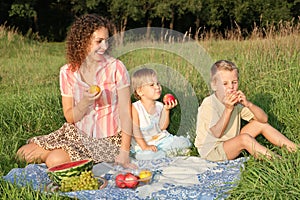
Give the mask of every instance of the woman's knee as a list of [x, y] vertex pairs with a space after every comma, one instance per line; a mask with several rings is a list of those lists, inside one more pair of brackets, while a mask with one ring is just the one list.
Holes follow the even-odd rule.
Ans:
[[68, 153], [62, 149], [54, 149], [56, 150], [52, 150], [48, 155], [45, 161], [46, 164], [48, 168], [71, 161]]

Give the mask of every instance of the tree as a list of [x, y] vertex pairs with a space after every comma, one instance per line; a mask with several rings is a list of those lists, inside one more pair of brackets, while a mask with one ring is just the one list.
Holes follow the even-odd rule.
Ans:
[[[33, 27], [34, 29], [33, 31], [39, 32], [38, 25], [38, 20], [37, 13], [34, 7], [36, 3], [36, 0], [34, 1], [30, 1], [23, 0], [25, 1], [16, 1], [12, 2], [10, 9], [8, 12], [10, 17], [14, 19], [13, 21], [20, 26], [24, 25], [21, 27], [21, 31], [23, 31], [23, 33], [26, 29], [25, 27]], [[27, 31], [26, 32], [29, 30], [27, 28]]]
[[120, 37], [115, 39], [117, 39], [119, 44], [123, 44], [124, 35], [127, 25], [129, 19], [136, 21], [141, 19], [143, 15], [142, 16], [141, 6], [139, 2], [138, 1], [126, 0], [112, 0], [109, 4], [109, 12], [112, 17], [113, 20], [117, 26], [117, 28], [114, 32], [120, 32]]

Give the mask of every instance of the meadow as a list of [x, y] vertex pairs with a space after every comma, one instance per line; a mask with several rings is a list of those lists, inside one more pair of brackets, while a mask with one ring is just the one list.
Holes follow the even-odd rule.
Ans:
[[[64, 119], [61, 107], [58, 75], [60, 67], [65, 64], [64, 43], [56, 43], [40, 42], [27, 37], [21, 36], [15, 31], [0, 27], [0, 137], [0, 177], [4, 176], [13, 168], [24, 167], [26, 163], [18, 161], [15, 157], [16, 150], [30, 137], [49, 133], [59, 128], [63, 124]], [[269, 123], [279, 130], [290, 139], [299, 144], [300, 140], [300, 94], [300, 36], [299, 26], [294, 29], [283, 28], [278, 32], [265, 30], [263, 38], [258, 32], [253, 33], [252, 37], [246, 40], [242, 40], [238, 37], [232, 37], [226, 40], [219, 38], [208, 37], [198, 41], [197, 45], [203, 48], [209, 57], [207, 63], [221, 59], [231, 60], [236, 63], [240, 71], [240, 88], [247, 96], [249, 100], [263, 108], [269, 117]], [[207, 74], [199, 71], [194, 62], [192, 48], [183, 49], [171, 43], [168, 45], [183, 52], [178, 53], [174, 50], [165, 50], [169, 47], [159, 48], [137, 48], [132, 51], [127, 50], [122, 53], [117, 54], [131, 73], [136, 67], [147, 66], [154, 67], [159, 73], [163, 83], [163, 93], [172, 92], [179, 100], [179, 105], [176, 109], [172, 110], [169, 131], [178, 134], [187, 134], [193, 142], [195, 135], [195, 126], [197, 107], [205, 96], [209, 95], [209, 88], [207, 84]], [[297, 199], [300, 195], [300, 151], [293, 153], [287, 153], [285, 149], [280, 149], [271, 145], [264, 138], [259, 136], [257, 140], [282, 156], [282, 160], [264, 160], [258, 161], [251, 157], [246, 164], [236, 188], [231, 191], [229, 199]], [[47, 195], [41, 192], [34, 191], [29, 185], [21, 188], [6, 182], [0, 178], [0, 199], [69, 199], [56, 195]], [[196, 150], [192, 149], [191, 155], [197, 155]], [[188, 47], [194, 46], [188, 43]]]

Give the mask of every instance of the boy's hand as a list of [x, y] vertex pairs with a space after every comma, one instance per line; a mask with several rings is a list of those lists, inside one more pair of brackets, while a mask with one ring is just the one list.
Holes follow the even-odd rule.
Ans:
[[237, 91], [229, 90], [227, 90], [225, 94], [225, 96], [223, 100], [223, 102], [226, 108], [233, 109], [235, 105], [239, 102]]
[[237, 91], [238, 99], [239, 103], [240, 103], [246, 107], [249, 107], [251, 103], [248, 101], [245, 95], [242, 91], [238, 90], [240, 91]]
[[173, 100], [175, 101], [170, 101], [169, 103], [164, 105], [164, 108], [167, 110], [169, 110], [177, 106], [178, 104], [177, 99]]

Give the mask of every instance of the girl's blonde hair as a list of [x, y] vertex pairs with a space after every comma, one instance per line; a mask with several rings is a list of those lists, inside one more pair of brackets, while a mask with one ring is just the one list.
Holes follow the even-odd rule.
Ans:
[[137, 89], [148, 83], [152, 82], [153, 81], [153, 77], [157, 77], [157, 74], [155, 70], [147, 68], [141, 68], [133, 73], [131, 80], [131, 86], [133, 94], [135, 99], [139, 100], [141, 99], [139, 95], [137, 93]]

